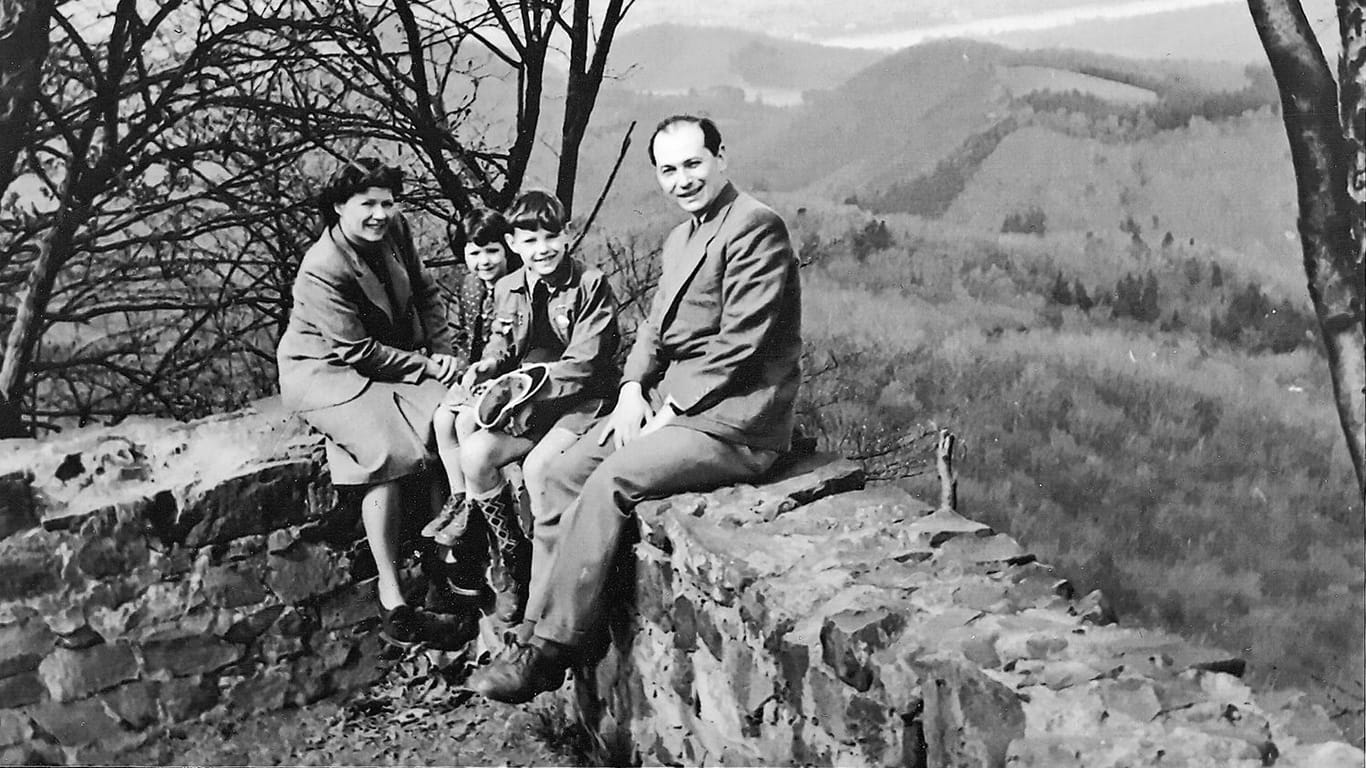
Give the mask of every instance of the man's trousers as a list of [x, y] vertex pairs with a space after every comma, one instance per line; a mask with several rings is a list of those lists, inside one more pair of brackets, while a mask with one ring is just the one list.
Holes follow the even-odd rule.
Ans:
[[534, 562], [527, 618], [536, 621], [536, 636], [575, 647], [583, 644], [601, 618], [603, 595], [621, 537], [638, 502], [688, 491], [703, 491], [739, 482], [753, 482], [767, 471], [779, 454], [732, 443], [685, 427], [666, 426], [615, 451], [610, 439], [600, 447], [601, 420], [547, 468], [545, 509], [564, 510], [557, 520], [553, 513], [537, 523], [535, 534], [538, 543], [537, 560], [548, 554], [551, 563]]

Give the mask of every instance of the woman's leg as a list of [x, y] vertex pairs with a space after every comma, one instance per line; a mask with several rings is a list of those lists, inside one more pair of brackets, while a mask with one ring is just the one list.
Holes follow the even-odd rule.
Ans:
[[387, 610], [406, 603], [398, 581], [398, 539], [400, 534], [401, 494], [398, 480], [370, 486], [364, 493], [361, 502], [362, 520], [372, 555], [376, 565], [378, 580], [378, 596], [382, 607]]

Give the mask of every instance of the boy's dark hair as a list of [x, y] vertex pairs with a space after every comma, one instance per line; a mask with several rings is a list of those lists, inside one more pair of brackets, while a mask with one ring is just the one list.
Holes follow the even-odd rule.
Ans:
[[686, 123], [696, 125], [702, 131], [705, 148], [714, 156], [719, 154], [723, 142], [719, 129], [710, 118], [684, 114], [677, 114], [665, 118], [657, 124], [646, 146], [647, 153], [652, 166], [656, 164], [653, 145], [656, 137], [661, 133], [671, 129], [675, 124]]
[[318, 194], [319, 210], [326, 225], [331, 227], [340, 220], [334, 206], [344, 203], [353, 196], [373, 187], [388, 189], [396, 197], [401, 195], [403, 186], [403, 171], [395, 166], [389, 166], [374, 157], [358, 157], [338, 167]]
[[563, 204], [551, 193], [541, 190], [528, 190], [518, 195], [506, 213], [506, 218], [511, 229], [533, 230], [542, 229], [549, 232], [558, 233], [564, 231], [568, 223]]

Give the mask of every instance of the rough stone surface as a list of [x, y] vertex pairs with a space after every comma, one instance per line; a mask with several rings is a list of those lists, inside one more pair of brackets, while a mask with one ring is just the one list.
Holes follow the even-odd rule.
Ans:
[[24, 742], [32, 738], [33, 732], [29, 718], [21, 712], [13, 709], [0, 709], [0, 746], [7, 747]]
[[69, 747], [89, 745], [122, 736], [122, 729], [118, 718], [109, 712], [102, 702], [96, 699], [86, 699], [81, 701], [66, 703], [51, 702], [31, 709], [29, 713], [33, 720], [43, 732], [53, 737], [58, 744]]
[[142, 648], [145, 667], [150, 673], [165, 672], [177, 677], [217, 671], [241, 658], [242, 648], [213, 636], [198, 636], [147, 643]]
[[76, 650], [57, 648], [41, 662], [39, 669], [41, 676], [52, 698], [58, 702], [72, 701], [138, 678], [139, 668], [132, 646], [124, 643], [98, 645], [88, 649]]
[[[619, 598], [596, 664], [579, 670], [558, 697], [542, 703], [582, 722], [598, 737], [601, 762], [951, 766], [1317, 766], [1362, 765], [1362, 753], [1342, 743], [1325, 712], [1293, 696], [1259, 699], [1238, 678], [1246, 665], [1225, 653], [1164, 633], [1110, 626], [1103, 595], [1077, 596], [1069, 583], [1006, 535], [888, 487], [866, 488], [856, 464], [812, 455], [783, 466], [764, 482], [649, 502], [638, 509], [639, 537], [623, 554]], [[111, 754], [173, 722], [244, 717], [367, 685], [380, 675], [374, 580], [354, 571], [350, 542], [321, 543], [312, 523], [338, 500], [323, 465], [319, 439], [267, 401], [254, 408], [189, 424], [133, 419], [114, 428], [71, 431], [43, 441], [0, 441], [0, 704], [0, 762], [54, 762], [76, 754]]]
[[34, 527], [38, 524], [32, 489], [32, 475], [24, 470], [16, 470], [0, 475], [0, 540], [16, 532]]
[[[794, 764], [949, 766], [1249, 766], [1265, 764], [1315, 766], [1302, 739], [1337, 740], [1341, 734], [1315, 730], [1313, 713], [1291, 702], [1269, 717], [1237, 675], [1243, 670], [1228, 654], [1165, 633], [1103, 625], [1095, 596], [1076, 598], [1070, 585], [1006, 535], [888, 488], [848, 489], [861, 479], [848, 464], [817, 458], [789, 469], [770, 504], [759, 500], [769, 485], [679, 496], [639, 507], [640, 536], [631, 565], [635, 604], [611, 621], [610, 643], [599, 650], [602, 660], [560, 691], [559, 707], [600, 735], [610, 754], [651, 763]], [[1336, 748], [1362, 762], [1361, 752], [1338, 742]]]

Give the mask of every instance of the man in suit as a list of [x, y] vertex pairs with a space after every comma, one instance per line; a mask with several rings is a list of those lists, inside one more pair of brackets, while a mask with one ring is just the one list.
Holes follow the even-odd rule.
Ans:
[[671, 232], [662, 249], [662, 275], [648, 316], [639, 328], [627, 361], [615, 409], [552, 464], [548, 471], [546, 509], [563, 509], [558, 519], [538, 520], [537, 537], [553, 542], [548, 578], [534, 581], [526, 612], [530, 641], [471, 677], [470, 687], [491, 699], [517, 704], [556, 687], [601, 615], [604, 590], [620, 538], [639, 501], [758, 479], [789, 446], [800, 373], [800, 291], [797, 260], [784, 222], [773, 210], [729, 184], [726, 156], [719, 131], [710, 119], [678, 114], [659, 123], [647, 147], [660, 186], [690, 217]]

